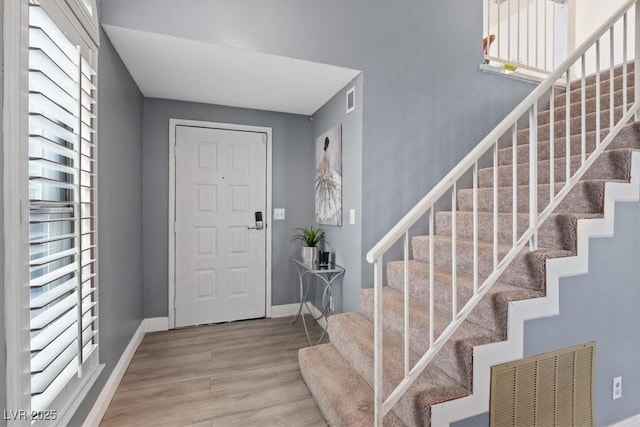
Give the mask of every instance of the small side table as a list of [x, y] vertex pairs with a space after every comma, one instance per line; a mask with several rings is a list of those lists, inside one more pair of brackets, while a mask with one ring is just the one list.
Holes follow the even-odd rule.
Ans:
[[[324, 287], [322, 298], [322, 311], [321, 315], [313, 318], [317, 322], [322, 318], [326, 319], [332, 314], [333, 308], [330, 303], [332, 295], [332, 286], [336, 279], [344, 275], [345, 269], [337, 264], [331, 264], [327, 267], [319, 267], [317, 263], [307, 264], [298, 259], [294, 258], [292, 260], [298, 272], [300, 293], [300, 307], [292, 322], [295, 323], [301, 316], [306, 334], [310, 345], [313, 345], [310, 338], [303, 312], [302, 311], [304, 306], [310, 314], [307, 298], [312, 282], [308, 284], [305, 291], [304, 280], [306, 275], [318, 277], [321, 281]], [[325, 328], [317, 344], [321, 342], [326, 332]], [[329, 297], [329, 304], [327, 304], [327, 297]]]

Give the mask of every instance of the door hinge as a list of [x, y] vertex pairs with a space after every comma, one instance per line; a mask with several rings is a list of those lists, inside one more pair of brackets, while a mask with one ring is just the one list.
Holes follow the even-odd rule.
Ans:
[[268, 140], [267, 134], [262, 134], [262, 141], [263, 143], [267, 143], [267, 138]]

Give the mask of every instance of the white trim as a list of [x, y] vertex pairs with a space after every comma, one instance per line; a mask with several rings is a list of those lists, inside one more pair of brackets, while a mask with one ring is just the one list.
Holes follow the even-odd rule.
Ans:
[[272, 128], [268, 127], [190, 120], [170, 118], [169, 123], [169, 184], [168, 249], [168, 313], [169, 329], [175, 329], [175, 223], [175, 141], [176, 126], [189, 126], [262, 133], [267, 134], [266, 197], [266, 209], [264, 213], [266, 228], [266, 263], [265, 278], [266, 284], [265, 317], [271, 317], [272, 291], [271, 275], [272, 277], [272, 224], [271, 220], [272, 208]]
[[144, 338], [147, 320], [155, 320], [153, 319], [144, 319], [139, 326], [122, 354], [97, 398], [92, 408], [84, 422], [82, 427], [91, 427], [98, 426], [107, 410], [110, 403], [130, 363], [138, 347]]
[[295, 316], [300, 306], [300, 303], [294, 303], [282, 305], [272, 306], [271, 314], [270, 318], [277, 318]]
[[94, 369], [91, 375], [83, 380], [82, 384], [78, 387], [77, 392], [71, 400], [71, 405], [65, 410], [64, 415], [55, 421], [54, 425], [65, 426], [69, 425], [71, 420], [93, 386], [104, 369], [105, 365], [101, 364]]
[[634, 416], [621, 421], [610, 425], [609, 427], [636, 427], [640, 425], [640, 414]]
[[[310, 311], [309, 315], [310, 314], [315, 318], [322, 316], [322, 312], [313, 304], [309, 302]], [[325, 317], [321, 317], [317, 322], [322, 328], [326, 330], [327, 328], [327, 322]]]
[[167, 331], [169, 328], [169, 322], [168, 317], [158, 317], [154, 318], [148, 318], [144, 320], [144, 329], [145, 333], [164, 331]]
[[[4, 259], [5, 324], [6, 348], [6, 382], [7, 410], [30, 410], [29, 323], [29, 311], [24, 308], [25, 301], [29, 301], [27, 254], [28, 229], [21, 217], [25, 207], [22, 196], [28, 194], [27, 185], [28, 181], [27, 170], [24, 164], [27, 157], [26, 146], [28, 127], [28, 1], [21, 0], [4, 3], [3, 37], [4, 41], [3, 122], [3, 140], [2, 144], [4, 157], [3, 169]], [[9, 426], [28, 425], [28, 422], [9, 421]]]
[[[296, 315], [300, 306], [300, 303], [291, 303], [293, 304], [280, 305], [272, 307], [272, 313], [271, 318], [291, 317]], [[309, 302], [310, 311], [303, 306], [303, 313], [313, 315], [314, 318], [321, 316], [321, 312], [316, 306]], [[324, 329], [328, 328], [327, 327], [327, 320], [323, 317], [318, 320], [318, 324]]]
[[[617, 202], [640, 202], [640, 152], [634, 152], [632, 156], [631, 179], [629, 183], [607, 183], [605, 187], [604, 217], [600, 219], [583, 219], [578, 221], [577, 232], [578, 240], [577, 255], [573, 257], [550, 259], [546, 262], [547, 291], [545, 297], [512, 302], [509, 302], [507, 328], [508, 340], [500, 342], [474, 347], [473, 364], [473, 395], [432, 406], [432, 426], [447, 426], [454, 422], [487, 412], [489, 408], [491, 366], [520, 359], [524, 356], [524, 322], [530, 320], [559, 315], [559, 294], [560, 278], [587, 274], [589, 265], [589, 243], [591, 238], [614, 237], [615, 206]], [[630, 420], [636, 421], [637, 417]]]

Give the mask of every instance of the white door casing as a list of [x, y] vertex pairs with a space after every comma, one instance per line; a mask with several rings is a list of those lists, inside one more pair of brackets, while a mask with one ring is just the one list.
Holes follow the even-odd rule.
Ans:
[[270, 129], [218, 124], [171, 120], [171, 137], [170, 149], [173, 153], [170, 164], [170, 224], [174, 223], [174, 232], [169, 235], [169, 326], [176, 327], [270, 316], [270, 229], [255, 230], [255, 211], [261, 211], [266, 225], [270, 208], [270, 137]]

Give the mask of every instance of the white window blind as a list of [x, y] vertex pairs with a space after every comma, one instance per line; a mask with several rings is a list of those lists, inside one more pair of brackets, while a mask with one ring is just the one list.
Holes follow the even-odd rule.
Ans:
[[40, 5], [30, 2], [29, 13], [29, 237], [31, 411], [47, 410], [73, 378], [82, 376], [84, 363], [97, 348], [96, 190], [96, 73], [90, 59], [83, 56], [82, 49], [70, 41]]

